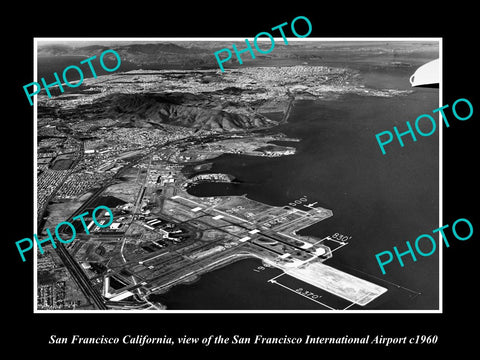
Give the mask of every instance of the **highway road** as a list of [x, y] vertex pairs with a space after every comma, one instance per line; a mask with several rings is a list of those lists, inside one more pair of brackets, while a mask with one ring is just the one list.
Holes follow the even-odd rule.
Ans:
[[93, 303], [98, 309], [103, 310], [107, 309], [103, 298], [96, 289], [92, 286], [90, 281], [79, 265], [62, 244], [58, 244], [56, 251], [61, 260], [66, 267], [73, 278], [89, 301]]

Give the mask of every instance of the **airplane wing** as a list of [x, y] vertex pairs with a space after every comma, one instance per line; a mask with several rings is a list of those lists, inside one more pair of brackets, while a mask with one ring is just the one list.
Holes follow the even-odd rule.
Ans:
[[425, 64], [419, 67], [415, 72], [410, 78], [410, 82], [412, 87], [433, 87], [437, 88], [439, 85], [440, 72], [439, 65], [439, 59], [436, 59]]

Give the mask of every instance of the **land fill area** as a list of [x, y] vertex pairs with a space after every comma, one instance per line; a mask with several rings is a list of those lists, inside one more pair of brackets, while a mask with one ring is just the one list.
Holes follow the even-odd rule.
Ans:
[[366, 305], [386, 292], [386, 288], [323, 264], [332, 256], [332, 244], [343, 247], [347, 242], [309, 236], [298, 236], [297, 232], [334, 215], [334, 210], [313, 205], [302, 209], [290, 206], [272, 206], [241, 196], [196, 197], [188, 193], [189, 187], [200, 182], [236, 182], [232, 175], [210, 173], [209, 161], [224, 154], [239, 154], [251, 156], [279, 157], [293, 155], [298, 138], [290, 138], [274, 130], [277, 125], [287, 122], [294, 101], [301, 99], [329, 99], [348, 93], [362, 96], [391, 97], [408, 95], [410, 90], [368, 87], [354, 67], [344, 67], [354, 47], [360, 67], [364, 56], [378, 55], [380, 65], [387, 57], [389, 66], [404, 67], [406, 71], [417, 65], [404, 61], [402, 55], [415, 53], [418, 64], [437, 50], [436, 44], [386, 43], [300, 43], [275, 49], [275, 54], [248, 60], [243, 66], [233, 61], [223, 74], [212, 62], [214, 50], [228, 45], [217, 42], [180, 42], [175, 43], [56, 46], [46, 44], [39, 47], [39, 77], [56, 64], [58, 72], [64, 68], [59, 59], [86, 58], [111, 47], [121, 55], [123, 67], [117, 72], [84, 79], [83, 84], [75, 89], [66, 87], [63, 94], [51, 87], [53, 98], [38, 94], [37, 183], [37, 213], [38, 233], [55, 226], [99, 205], [107, 205], [114, 213], [114, 222], [109, 228], [98, 228], [88, 216], [89, 235], [85, 233], [80, 221], [73, 221], [77, 231], [76, 241], [38, 255], [38, 309], [166, 309], [163, 304], [150, 300], [149, 295], [164, 293], [177, 284], [191, 282], [203, 274], [246, 257], [254, 257], [292, 276], [361, 307]]

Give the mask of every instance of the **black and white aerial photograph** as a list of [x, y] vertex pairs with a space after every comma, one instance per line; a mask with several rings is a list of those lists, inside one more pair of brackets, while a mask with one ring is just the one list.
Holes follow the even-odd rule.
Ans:
[[54, 2], [22, 5], [8, 12], [14, 23], [4, 21], [3, 136], [4, 224], [4, 321], [9, 330], [2, 337], [7, 352], [31, 348], [35, 357], [190, 359], [238, 357], [284, 359], [331, 357], [345, 359], [430, 358], [452, 352], [469, 353], [478, 344], [474, 312], [479, 227], [477, 159], [478, 149], [478, 59], [475, 55], [476, 13], [468, 4], [451, 4], [447, 7], [416, 3], [346, 3], [190, 2], [59, 4]]
[[[441, 40], [437, 38], [289, 38], [288, 44], [279, 36], [273, 43], [265, 35], [254, 44], [241, 38], [128, 39], [118, 38], [35, 38], [37, 83], [44, 84], [36, 96], [36, 143], [35, 148], [36, 232], [41, 240], [55, 233], [56, 248], [44, 242], [42, 252], [34, 246], [34, 295], [36, 312], [329, 312], [437, 312], [441, 310], [441, 257], [427, 240], [415, 244], [417, 237], [440, 227], [440, 130], [439, 115], [441, 85]], [[434, 129], [428, 120], [415, 121], [422, 113], [432, 116]], [[75, 240], [63, 243], [58, 238]]]

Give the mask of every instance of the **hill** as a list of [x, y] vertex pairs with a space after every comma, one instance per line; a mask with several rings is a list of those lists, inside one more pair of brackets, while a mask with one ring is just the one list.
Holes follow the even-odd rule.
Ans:
[[[80, 105], [73, 109], [55, 109], [55, 115], [63, 118], [68, 121], [96, 120], [111, 119], [119, 121], [123, 126], [146, 127], [153, 127], [163, 124], [206, 130], [223, 131], [235, 131], [274, 126], [275, 122], [255, 112], [251, 109], [243, 107], [233, 108], [230, 102], [228, 109], [220, 104], [211, 102], [205, 95], [197, 95], [186, 93], [176, 93], [160, 94], [144, 93], [136, 94], [114, 93], [101, 98], [93, 104]], [[48, 116], [49, 108], [45, 107], [39, 107], [39, 116]]]

